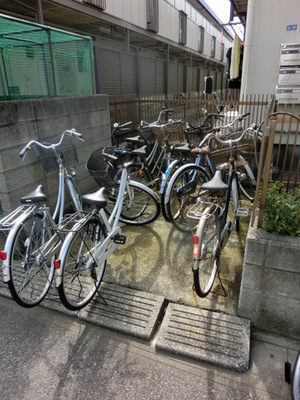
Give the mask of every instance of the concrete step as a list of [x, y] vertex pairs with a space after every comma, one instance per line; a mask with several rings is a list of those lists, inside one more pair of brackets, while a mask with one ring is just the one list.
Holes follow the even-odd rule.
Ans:
[[245, 371], [249, 368], [250, 346], [250, 321], [248, 320], [219, 313], [181, 305], [177, 304], [169, 304], [158, 334], [156, 344], [156, 349], [171, 352], [176, 354], [193, 358], [197, 360], [206, 361], [224, 367], [241, 371]]
[[165, 298], [161, 296], [102, 282], [99, 292], [102, 296], [96, 296], [92, 302], [78, 313], [79, 318], [106, 328], [111, 329], [138, 337], [145, 340], [150, 340], [152, 337], [159, 321], [165, 302]]

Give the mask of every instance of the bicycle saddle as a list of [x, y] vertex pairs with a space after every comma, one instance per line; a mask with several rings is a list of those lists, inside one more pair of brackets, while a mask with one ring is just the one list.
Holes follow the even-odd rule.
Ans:
[[24, 196], [21, 197], [20, 201], [22, 204], [33, 203], [37, 203], [46, 202], [47, 200], [47, 198], [43, 191], [43, 185], [39, 185], [37, 188], [28, 194]]
[[191, 152], [191, 150], [188, 143], [180, 146], [175, 146], [171, 148], [171, 152], [175, 154], [180, 153], [186, 153], [190, 154]]
[[108, 204], [107, 203], [104, 193], [106, 189], [104, 188], [106, 187], [103, 187], [93, 193], [83, 195], [82, 198], [83, 203], [87, 204], [88, 205], [94, 205], [100, 207], [104, 207]]
[[130, 154], [133, 155], [144, 157], [146, 157], [147, 153], [146, 155], [146, 148], [147, 146], [145, 145], [137, 149], [131, 151]]
[[221, 171], [219, 170], [217, 170], [214, 176], [210, 181], [203, 183], [202, 188], [202, 189], [209, 190], [219, 191], [219, 190], [223, 191], [228, 190], [228, 185], [223, 182], [221, 175]]
[[209, 152], [209, 147], [207, 146], [205, 146], [201, 148], [197, 147], [193, 148], [191, 151], [192, 154], [198, 154], [196, 153], [205, 154], [209, 154], [210, 150]]

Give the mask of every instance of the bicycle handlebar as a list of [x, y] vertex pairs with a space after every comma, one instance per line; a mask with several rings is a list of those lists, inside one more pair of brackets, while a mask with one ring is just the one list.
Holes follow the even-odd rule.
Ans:
[[217, 127], [216, 129], [224, 129], [233, 127], [236, 122], [241, 122], [242, 120], [250, 115], [250, 112], [249, 112], [245, 114], [239, 114], [231, 123], [225, 124], [227, 125]]
[[79, 140], [84, 141], [84, 140], [81, 133], [78, 132], [73, 128], [69, 130], [65, 130], [62, 134], [60, 139], [59, 142], [53, 144], [47, 145], [35, 140], [30, 141], [24, 148], [20, 151], [19, 156], [24, 160], [27, 153], [31, 148], [32, 145], [35, 144], [45, 149], [52, 149], [52, 150], [61, 145], [62, 142], [65, 135], [66, 134], [67, 134], [76, 138]]
[[168, 126], [169, 126], [176, 123], [182, 123], [182, 120], [176, 120], [170, 119], [164, 124], [157, 124], [157, 121], [152, 123], [148, 123], [144, 121], [141, 121], [141, 126], [146, 126], [152, 128], [158, 128], [162, 130]]
[[216, 141], [223, 145], [228, 145], [228, 147], [232, 147], [232, 146], [240, 141], [244, 138], [245, 134], [249, 132], [249, 131], [253, 131], [253, 128], [251, 127], [246, 128], [243, 132], [238, 138], [234, 139], [222, 140], [219, 136], [215, 134], [217, 132], [216, 129], [217, 128], [213, 129], [213, 132], [209, 133], [203, 140], [200, 144], [199, 147], [201, 148], [207, 142], [212, 138], [216, 139]]
[[113, 126], [114, 130], [118, 130], [116, 129], [122, 130], [126, 128], [132, 124], [132, 121], [128, 121], [130, 122], [122, 123], [124, 124], [114, 123]]

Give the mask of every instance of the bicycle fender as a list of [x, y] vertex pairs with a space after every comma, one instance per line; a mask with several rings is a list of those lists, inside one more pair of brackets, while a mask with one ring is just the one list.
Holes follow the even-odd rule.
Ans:
[[10, 281], [11, 277], [10, 269], [11, 267], [11, 263], [12, 247], [14, 240], [16, 234], [18, 230], [20, 225], [17, 225], [11, 229], [8, 235], [5, 243], [4, 250], [6, 254], [6, 258], [7, 259], [2, 262], [2, 279], [4, 283], [6, 283]]
[[170, 181], [167, 187], [165, 198], [165, 202], [166, 204], [169, 202], [171, 193], [171, 189], [173, 185], [173, 183], [177, 178], [177, 177], [181, 172], [182, 170], [194, 167], [197, 169], [202, 170], [206, 175], [207, 173], [204, 168], [194, 163], [187, 163], [189, 164], [185, 164], [179, 168], [178, 169], [172, 176]]
[[153, 195], [158, 203], [160, 202], [159, 198], [155, 192], [147, 186], [142, 183], [135, 181], [130, 181], [130, 185], [134, 187], [136, 187], [142, 189], [146, 192], [150, 194], [151, 195]]

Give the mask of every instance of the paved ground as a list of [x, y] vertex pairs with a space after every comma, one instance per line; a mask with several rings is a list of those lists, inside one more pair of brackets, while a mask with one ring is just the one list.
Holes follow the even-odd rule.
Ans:
[[185, 399], [238, 400], [289, 400], [289, 387], [284, 381], [284, 362], [288, 359], [294, 361], [298, 344], [290, 340], [254, 333], [251, 342], [251, 358], [250, 369], [246, 372], [236, 372], [206, 363], [158, 351], [154, 347], [155, 339], [151, 342], [141, 340], [105, 329], [74, 317], [41, 307], [27, 310], [20, 307], [8, 298], [0, 297], [0, 383], [2, 400], [80, 400], [85, 399], [94, 400], [181, 400]]
[[218, 294], [210, 294], [206, 299], [200, 299], [192, 289], [193, 282], [192, 269], [192, 239], [190, 234], [184, 234], [173, 228], [171, 224], [166, 222], [162, 216], [151, 225], [138, 228], [127, 226], [123, 226], [123, 231], [127, 238], [126, 244], [119, 247], [109, 260], [109, 264], [105, 274], [105, 281], [129, 287], [164, 296], [169, 301], [196, 307], [223, 312], [232, 315], [237, 315], [237, 309], [243, 262], [244, 249], [249, 219], [242, 221], [239, 235], [234, 230], [222, 255], [222, 280], [228, 296], [222, 297], [223, 291], [217, 279], [212, 291]]
[[[164, 330], [163, 324], [146, 340], [127, 335], [95, 325], [90, 310], [84, 310], [82, 315], [67, 314], [59, 303], [45, 300], [43, 305], [56, 309], [51, 310], [40, 307], [28, 310], [21, 308], [8, 298], [0, 298], [1, 333], [0, 338], [0, 371], [1, 399], [7, 400], [20, 399], [131, 399], [231, 399], [289, 399], [288, 386], [284, 381], [284, 361], [294, 362], [300, 343], [290, 339], [277, 337], [251, 330], [249, 369], [245, 372], [237, 372], [189, 357], [184, 357], [164, 351], [162, 346], [156, 346], [160, 341], [160, 335]], [[213, 293], [205, 299], [198, 299], [192, 289], [191, 256], [191, 239], [178, 232], [161, 218], [150, 226], [137, 229], [125, 226], [123, 230], [127, 237], [127, 243], [118, 249], [110, 259], [105, 276], [106, 283], [130, 290], [137, 289], [157, 298], [164, 298], [169, 305], [176, 304], [185, 307], [193, 308], [204, 315], [204, 309], [236, 317], [247, 223], [242, 224], [240, 235], [233, 233], [222, 258], [222, 279], [227, 292], [227, 298]], [[0, 282], [0, 293], [5, 295], [8, 291]], [[220, 286], [217, 282], [213, 291], [220, 292]], [[50, 298], [56, 293], [53, 287]]]

